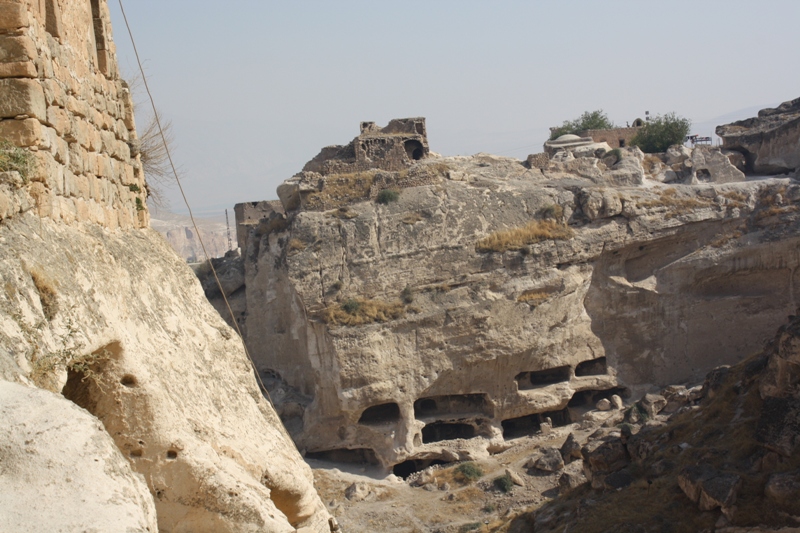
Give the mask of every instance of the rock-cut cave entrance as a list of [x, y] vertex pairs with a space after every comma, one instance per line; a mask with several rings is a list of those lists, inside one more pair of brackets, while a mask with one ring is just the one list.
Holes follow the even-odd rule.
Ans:
[[518, 386], [518, 390], [529, 390], [569, 381], [571, 377], [571, 367], [568, 365], [537, 371], [523, 372], [514, 377]]
[[405, 151], [409, 159], [414, 160], [419, 160], [423, 158], [424, 154], [424, 148], [421, 142], [414, 140], [407, 140], [404, 144]]
[[364, 410], [358, 422], [359, 424], [368, 425], [374, 425], [393, 424], [400, 420], [400, 410], [398, 404], [393, 402], [371, 406]]
[[365, 448], [356, 448], [354, 449], [341, 448], [314, 452], [306, 452], [305, 457], [309, 459], [320, 460], [330, 462], [369, 465], [376, 465], [380, 464], [373, 449]]
[[395, 465], [392, 470], [393, 474], [404, 479], [415, 473], [425, 469], [431, 466], [451, 464], [450, 462], [439, 459], [410, 459]]
[[435, 422], [435, 423], [425, 425], [422, 430], [422, 439], [424, 444], [448, 440], [463, 439], [470, 439], [476, 436], [475, 427], [469, 424], [463, 423], [457, 423]]

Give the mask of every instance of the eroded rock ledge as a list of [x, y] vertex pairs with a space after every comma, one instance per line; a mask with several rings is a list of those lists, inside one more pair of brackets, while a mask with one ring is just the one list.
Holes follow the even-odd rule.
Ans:
[[[502, 448], [506, 439], [536, 431], [546, 419], [556, 425], [570, 421], [572, 409], [617, 394], [698, 379], [718, 364], [737, 362], [760, 347], [780, 321], [796, 307], [798, 263], [797, 205], [800, 188], [789, 178], [705, 184], [692, 173], [686, 184], [663, 185], [663, 165], [650, 165], [638, 150], [628, 148], [604, 158], [567, 156], [533, 169], [516, 160], [486, 155], [423, 159], [398, 172], [377, 171], [325, 176], [304, 172], [286, 182], [287, 213], [272, 212], [251, 226], [244, 258], [247, 344], [283, 419], [301, 449], [312, 457], [380, 463], [403, 475], [434, 463], [474, 458]], [[725, 182], [738, 173], [723, 156]], [[380, 195], [386, 189], [395, 189], [396, 199]]]

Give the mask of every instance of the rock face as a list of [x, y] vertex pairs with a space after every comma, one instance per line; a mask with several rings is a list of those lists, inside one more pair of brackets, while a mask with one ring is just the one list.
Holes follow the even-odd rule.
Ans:
[[101, 424], [96, 419], [61, 396], [42, 390], [0, 380], [0, 441], [3, 451], [0, 473], [0, 505], [4, 531], [91, 531], [155, 533], [158, 529], [153, 499], [142, 476], [133, 472], [130, 464], [123, 456]]
[[[188, 216], [183, 216], [163, 211], [151, 212], [150, 227], [162, 234], [166, 240], [179, 256], [191, 263], [205, 261], [205, 256], [199, 239], [202, 239], [210, 258], [223, 257], [229, 250], [228, 246], [227, 229], [224, 218], [220, 220], [195, 217], [199, 232], [195, 228]], [[232, 246], [236, 246], [234, 242]]]
[[800, 167], [800, 98], [785, 102], [776, 108], [761, 109], [756, 117], [717, 127], [716, 134], [723, 138], [723, 148], [738, 151], [744, 154], [748, 171], [755, 174], [766, 175], [791, 172]]
[[787, 180], [665, 187], [646, 178], [639, 149], [621, 149], [622, 160], [601, 161], [590, 156], [549, 163], [545, 169], [529, 168], [516, 160], [481, 154], [471, 157], [429, 158], [409, 168], [405, 176], [425, 176], [423, 183], [400, 189], [396, 201], [378, 202], [359, 184], [348, 201], [341, 177], [329, 176], [312, 184], [301, 175], [294, 178], [284, 223], [250, 234], [245, 255], [247, 345], [299, 447], [314, 456], [422, 467], [431, 461], [450, 461], [483, 455], [490, 444], [570, 421], [573, 409], [634, 389], [700, 379], [712, 367], [737, 361], [756, 350], [772, 334], [774, 325], [793, 310], [797, 288], [798, 243], [795, 199], [800, 197], [800, 188]]
[[[66, 530], [155, 531], [154, 507], [159, 531], [213, 531], [328, 532], [328, 515], [313, 488], [311, 474], [259, 388], [241, 342], [207, 302], [192, 271], [148, 225], [144, 182], [139, 159], [129, 93], [117, 74], [106, 3], [99, 1], [0, 2], [0, 39], [3, 51], [14, 50], [8, 40], [21, 43], [19, 61], [1, 63], [0, 71], [19, 77], [0, 79], [0, 133], [17, 146], [0, 148], [17, 159], [37, 162], [0, 173], [0, 391], [14, 390], [12, 400], [3, 400], [0, 440], [3, 483], [0, 516], [12, 516], [15, 531], [58, 530], [41, 524], [57, 524]], [[22, 506], [33, 490], [40, 490], [41, 500]], [[8, 453], [25, 454], [25, 461], [7, 461]], [[6, 481], [20, 487], [19, 494], [7, 494]], [[52, 390], [66, 399], [15, 384]]]

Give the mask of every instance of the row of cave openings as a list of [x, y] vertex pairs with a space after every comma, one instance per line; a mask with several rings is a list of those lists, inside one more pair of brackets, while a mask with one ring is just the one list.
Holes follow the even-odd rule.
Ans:
[[[449, 440], [466, 439], [490, 435], [493, 406], [487, 394], [462, 394], [421, 398], [414, 402], [414, 417], [426, 423], [420, 435], [415, 437], [415, 446]], [[566, 407], [560, 410], [534, 413], [501, 421], [504, 439], [509, 440], [539, 433], [542, 423], [548, 422], [554, 427], [565, 426], [573, 422], [572, 410], [593, 405], [601, 399], [609, 399], [614, 395], [627, 396], [627, 390], [620, 387], [601, 390], [587, 390], [576, 392]], [[520, 390], [528, 390], [569, 381], [574, 371], [569, 365], [551, 369], [520, 373], [516, 379]], [[353, 449], [338, 449], [306, 453], [308, 458], [337, 462], [379, 465], [375, 452], [368, 448]], [[390, 402], [369, 407], [363, 411], [358, 423], [367, 426], [378, 426], [395, 424], [402, 419], [398, 403]], [[447, 461], [436, 459], [410, 459], [393, 466], [393, 473], [404, 478], [413, 473], [433, 465], [446, 463]], [[607, 374], [607, 365], [605, 357], [578, 364], [573, 374], [578, 377]]]

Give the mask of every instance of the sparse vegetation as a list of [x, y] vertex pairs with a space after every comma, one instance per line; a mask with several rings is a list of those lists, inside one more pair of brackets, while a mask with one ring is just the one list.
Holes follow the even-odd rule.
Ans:
[[409, 304], [413, 302], [414, 301], [414, 297], [412, 289], [408, 286], [406, 286], [402, 291], [401, 293], [401, 297], [404, 303]]
[[455, 469], [457, 478], [463, 483], [469, 483], [481, 478], [484, 473], [480, 466], [473, 462], [466, 462], [461, 464]]
[[526, 303], [530, 305], [537, 305], [543, 302], [548, 299], [550, 295], [544, 291], [536, 290], [526, 290], [517, 298], [517, 302], [522, 303]]
[[545, 240], [568, 240], [574, 236], [573, 230], [564, 224], [549, 220], [535, 220], [520, 228], [515, 228], [494, 233], [478, 241], [475, 248], [479, 252], [504, 252], [512, 250], [519, 250], [528, 245]]
[[394, 189], [384, 189], [379, 192], [376, 198], [376, 202], [380, 204], [387, 204], [398, 200], [400, 194], [398, 190]]
[[651, 154], [647, 154], [644, 158], [642, 165], [645, 172], [650, 175], [656, 174], [664, 165], [660, 158], [658, 156]]
[[129, 185], [128, 186], [129, 190], [134, 193], [138, 193], [141, 192], [141, 188], [137, 185], [135, 184], [131, 184]]
[[343, 220], [349, 220], [358, 217], [360, 215], [356, 212], [351, 210], [347, 207], [341, 207], [328, 214], [331, 216]]
[[289, 240], [287, 245], [287, 249], [289, 253], [300, 252], [306, 249], [306, 243], [301, 240], [297, 238], [293, 238]]
[[642, 127], [631, 141], [632, 146], [638, 146], [644, 153], [654, 153], [665, 152], [672, 145], [683, 143], [691, 128], [691, 120], [678, 116], [673, 112], [663, 115], [659, 115], [653, 118]]
[[340, 291], [343, 285], [343, 284], [341, 280], [336, 280], [335, 282], [331, 284], [331, 290], [335, 292]]
[[550, 219], [558, 221], [562, 219], [564, 215], [564, 211], [562, 206], [558, 204], [550, 204], [540, 209], [540, 216], [545, 219]]
[[643, 201], [638, 204], [639, 207], [646, 208], [664, 207], [671, 211], [665, 216], [668, 218], [674, 218], [690, 212], [695, 209], [706, 208], [714, 205], [713, 200], [692, 195], [685, 195], [679, 194], [675, 188], [669, 188], [659, 192], [659, 198]]
[[371, 171], [329, 175], [325, 177], [321, 191], [310, 192], [306, 198], [306, 208], [310, 210], [318, 210], [337, 209], [359, 201], [367, 200], [377, 171]]
[[48, 320], [52, 320], [58, 312], [58, 305], [56, 288], [54, 283], [46, 276], [38, 270], [32, 270], [30, 274], [33, 282], [39, 294], [39, 297], [44, 315]]
[[615, 148], [603, 154], [603, 160], [605, 164], [609, 167], [613, 166], [620, 161], [623, 157], [623, 152], [619, 148]]
[[5, 139], [0, 139], [0, 172], [17, 171], [26, 183], [29, 179], [31, 174], [35, 168], [35, 159], [33, 155], [30, 151], [17, 147]]
[[136, 197], [135, 202], [137, 212], [138, 211], [142, 211], [145, 209], [144, 202], [143, 202], [141, 197]]
[[506, 473], [505, 475], [497, 477], [493, 480], [493, 484], [496, 489], [504, 493], [510, 493], [513, 489], [513, 481], [510, 475]]
[[412, 225], [422, 220], [424, 218], [420, 214], [416, 212], [412, 212], [404, 216], [401, 223]]
[[377, 322], [385, 322], [400, 318], [405, 315], [406, 309], [401, 301], [389, 302], [375, 299], [369, 300], [358, 298], [351, 298], [346, 300], [341, 304], [330, 307], [324, 310], [321, 317], [327, 324], [354, 326]]
[[568, 134], [576, 134], [582, 131], [597, 129], [612, 129], [617, 127], [608, 117], [604, 111], [602, 109], [590, 112], [586, 111], [581, 116], [574, 120], [570, 121], [566, 121], [559, 127], [551, 129], [551, 133], [550, 140], [554, 140], [563, 135]]
[[479, 530], [482, 524], [479, 522], [472, 522], [474, 523], [470, 523], [462, 525], [459, 529], [459, 533], [466, 533], [472, 531]]

